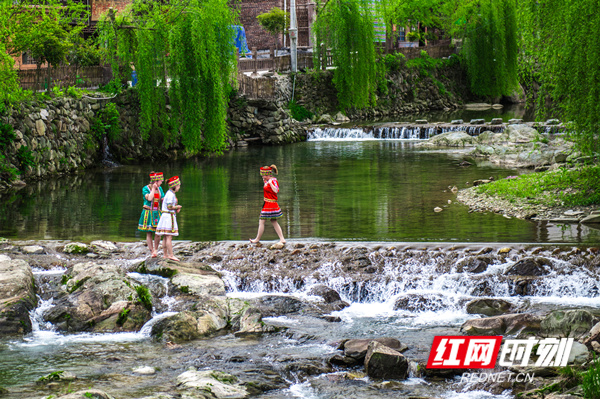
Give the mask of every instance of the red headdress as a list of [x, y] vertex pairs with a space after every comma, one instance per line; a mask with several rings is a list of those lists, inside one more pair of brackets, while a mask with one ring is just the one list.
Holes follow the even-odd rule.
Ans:
[[180, 184], [180, 181], [178, 176], [175, 176], [168, 179], [168, 184], [169, 188], [172, 188]]
[[260, 168], [260, 172], [261, 176], [273, 176], [274, 174], [273, 168], [269, 166], [265, 166]]

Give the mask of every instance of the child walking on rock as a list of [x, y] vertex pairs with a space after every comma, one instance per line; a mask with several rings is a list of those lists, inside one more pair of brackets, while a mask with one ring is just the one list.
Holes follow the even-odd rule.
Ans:
[[277, 202], [279, 187], [277, 179], [273, 176], [279, 174], [276, 165], [272, 165], [270, 166], [265, 166], [260, 168], [260, 173], [263, 179], [264, 203], [261, 211], [258, 230], [256, 238], [250, 240], [251, 243], [258, 243], [260, 240], [264, 231], [265, 220], [270, 220], [279, 238], [279, 244], [285, 244], [285, 241], [282, 230], [277, 221], [277, 219], [283, 215], [281, 210]]
[[172, 236], [179, 236], [176, 215], [181, 210], [182, 206], [178, 205], [178, 201], [175, 194], [180, 188], [180, 181], [178, 176], [174, 176], [168, 180], [169, 190], [164, 198], [162, 206], [162, 213], [156, 229], [156, 235], [164, 236], [163, 241], [164, 257], [171, 260], [178, 261], [180, 260], [174, 256], [172, 245]]

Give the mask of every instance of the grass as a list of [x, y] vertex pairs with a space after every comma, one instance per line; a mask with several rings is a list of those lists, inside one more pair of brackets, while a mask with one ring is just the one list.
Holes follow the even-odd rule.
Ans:
[[594, 356], [594, 358], [589, 368], [582, 376], [582, 381], [581, 385], [584, 393], [584, 398], [589, 399], [600, 399], [600, 360]]
[[142, 285], [139, 285], [135, 287], [135, 288], [138, 298], [138, 302], [140, 302], [147, 310], [151, 311], [153, 306], [152, 305], [152, 298], [150, 292], [148, 288]]
[[513, 202], [524, 199], [533, 204], [552, 206], [581, 206], [600, 205], [600, 165], [584, 166], [574, 169], [560, 168], [553, 171], [535, 173], [524, 175], [514, 178], [509, 178], [478, 186], [476, 192], [488, 195], [500, 197]]

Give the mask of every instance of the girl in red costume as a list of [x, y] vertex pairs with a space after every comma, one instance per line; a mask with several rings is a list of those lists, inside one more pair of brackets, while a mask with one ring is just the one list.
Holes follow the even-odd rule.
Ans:
[[277, 203], [278, 194], [279, 188], [277, 179], [273, 176], [278, 174], [277, 168], [274, 164], [270, 166], [265, 166], [260, 168], [260, 173], [264, 183], [263, 189], [264, 193], [264, 202], [260, 217], [258, 231], [257, 235], [255, 239], [250, 239], [250, 242], [254, 243], [258, 243], [264, 231], [265, 220], [270, 219], [279, 238], [279, 243], [285, 244], [285, 241], [282, 230], [276, 219], [282, 216], [282, 211]]

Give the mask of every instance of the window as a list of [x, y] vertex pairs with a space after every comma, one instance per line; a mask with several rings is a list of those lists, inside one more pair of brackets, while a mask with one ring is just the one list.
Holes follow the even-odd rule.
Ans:
[[24, 52], [22, 55], [22, 64], [27, 65], [36, 64], [36, 60], [28, 53], [30, 52]]

